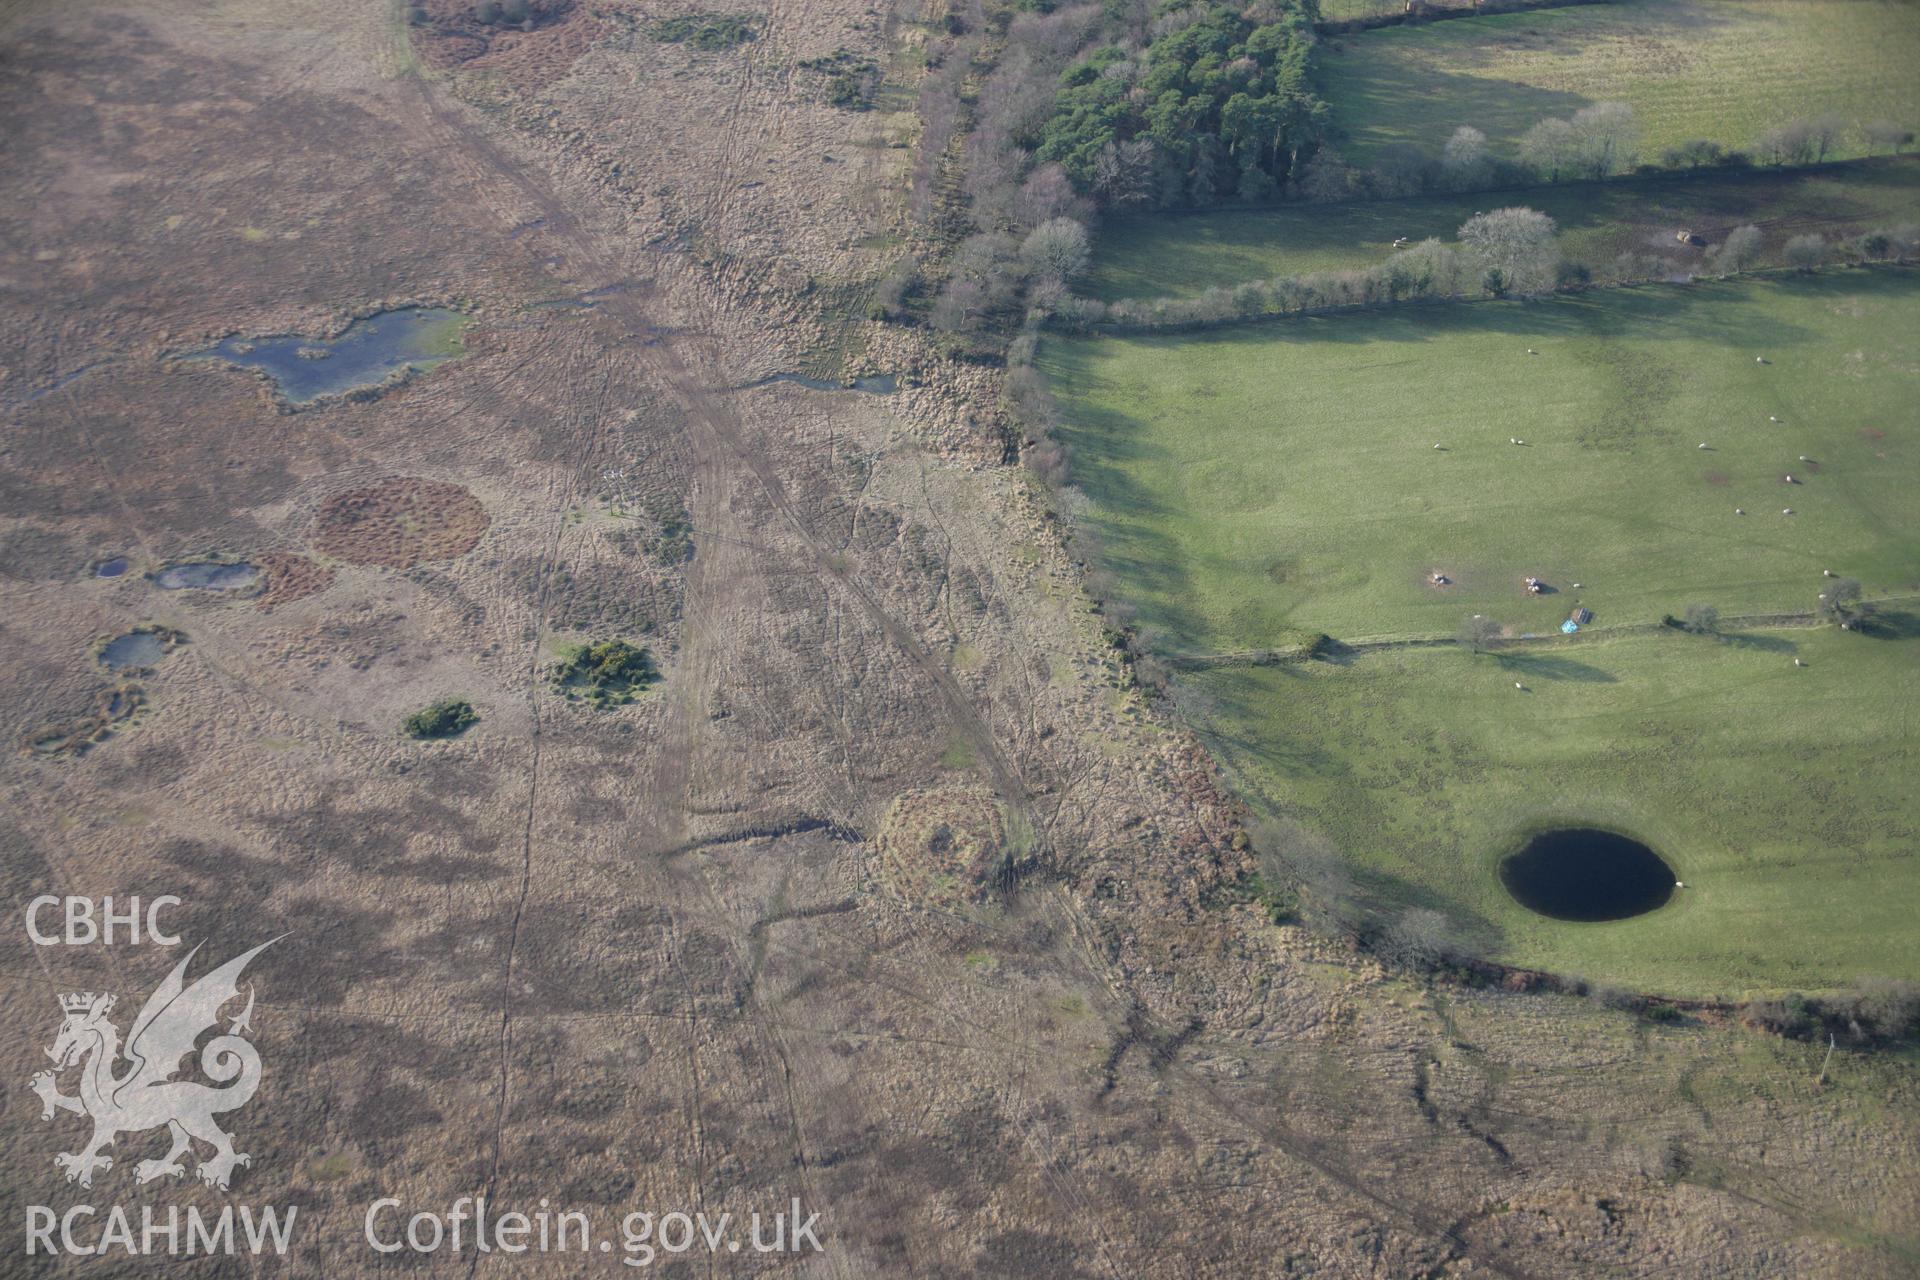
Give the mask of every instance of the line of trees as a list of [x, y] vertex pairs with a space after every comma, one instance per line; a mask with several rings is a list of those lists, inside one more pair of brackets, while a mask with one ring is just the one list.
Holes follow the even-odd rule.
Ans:
[[1311, 201], [1406, 197], [1427, 192], [1458, 192], [1532, 184], [1596, 180], [1627, 173], [1647, 174], [1763, 166], [1785, 167], [1825, 163], [1851, 143], [1867, 155], [1896, 154], [1914, 145], [1915, 131], [1885, 118], [1852, 125], [1833, 112], [1787, 122], [1768, 130], [1746, 151], [1701, 138], [1664, 148], [1657, 157], [1642, 162], [1638, 126], [1628, 103], [1607, 101], [1584, 107], [1568, 118], [1543, 118], [1516, 140], [1514, 160], [1495, 155], [1484, 132], [1468, 124], [1457, 127], [1437, 153], [1410, 143], [1389, 148], [1366, 170], [1348, 166], [1332, 148], [1321, 148], [1290, 194]]
[[[945, 336], [943, 347], [954, 358], [995, 361], [1034, 308], [1064, 295], [1066, 284], [1086, 266], [1093, 202], [1080, 192], [1061, 164], [1036, 161], [1032, 143], [1052, 110], [1061, 73], [1093, 39], [1106, 10], [1087, 3], [1050, 12], [985, 14], [978, 0], [947, 18], [948, 37], [935, 46], [921, 96], [922, 134], [913, 167], [911, 204], [915, 214], [952, 248], [941, 268], [929, 271], [912, 258], [896, 266], [878, 285], [874, 311], [885, 319], [906, 320], [919, 315]], [[1003, 37], [998, 60], [975, 87], [982, 49], [989, 37]]]
[[[1478, 216], [1462, 226], [1458, 244], [1429, 239], [1399, 251], [1372, 267], [1251, 280], [1235, 286], [1216, 286], [1190, 298], [1123, 299], [1111, 302], [1079, 297], [1062, 297], [1053, 309], [1052, 323], [1069, 331], [1103, 327], [1132, 330], [1193, 328], [1267, 317], [1342, 308], [1473, 297], [1530, 296], [1600, 284], [1620, 284], [1673, 278], [1677, 264], [1658, 255], [1627, 252], [1598, 267], [1562, 257], [1549, 218], [1530, 209], [1511, 209]], [[1920, 256], [1920, 225], [1908, 223], [1834, 241], [1813, 233], [1791, 237], [1780, 246], [1779, 260], [1807, 271], [1826, 264], [1908, 261]], [[1724, 277], [1756, 268], [1768, 256], [1765, 236], [1756, 226], [1737, 227], [1706, 256], [1707, 274]]]

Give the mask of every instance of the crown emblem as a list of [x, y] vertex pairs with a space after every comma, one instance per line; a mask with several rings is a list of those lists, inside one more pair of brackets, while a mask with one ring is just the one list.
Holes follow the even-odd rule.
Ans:
[[95, 994], [89, 991], [65, 994], [60, 997], [62, 1010], [70, 1014], [87, 1012], [98, 1006], [101, 1012], [111, 1007], [114, 997]]

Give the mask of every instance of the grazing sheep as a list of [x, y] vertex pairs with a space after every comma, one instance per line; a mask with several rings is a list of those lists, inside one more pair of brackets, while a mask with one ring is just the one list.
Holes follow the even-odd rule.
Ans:
[[1770, 415], [1769, 420], [1770, 423], [1777, 423], [1780, 421], [1778, 417]]
[[1790, 484], [1795, 484], [1799, 483], [1790, 473], [1784, 476], [1784, 482]]
[[1796, 657], [1793, 664], [1797, 667], [1805, 667], [1806, 665], [1804, 660]]
[[1823, 569], [1822, 573], [1824, 577], [1831, 578], [1836, 576], [1831, 569]]
[[1793, 508], [1784, 508], [1782, 513], [1784, 515], [1790, 516], [1794, 514]]
[[1799, 455], [1798, 460], [1804, 463], [1808, 463], [1812, 461], [1812, 459], [1805, 455]]
[[1708, 450], [1709, 446], [1707, 443], [1703, 442], [1696, 447], [1700, 450]]
[[1765, 357], [1757, 356], [1755, 358], [1755, 363], [1764, 365], [1769, 363]]
[[1744, 509], [1740, 508], [1736, 508], [1734, 513], [1738, 516], [1744, 516]]

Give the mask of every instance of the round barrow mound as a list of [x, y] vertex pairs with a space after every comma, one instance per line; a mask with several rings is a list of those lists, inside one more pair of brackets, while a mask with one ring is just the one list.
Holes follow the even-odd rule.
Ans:
[[993, 794], [976, 788], [953, 786], [907, 792], [895, 798], [883, 818], [877, 836], [880, 875], [890, 891], [909, 904], [947, 910], [990, 902], [1004, 886], [1007, 864], [1005, 828]]
[[490, 520], [478, 499], [461, 485], [402, 476], [334, 495], [321, 505], [314, 519], [314, 545], [326, 554], [353, 564], [406, 569], [424, 561], [453, 559], [474, 548]]
[[1523, 907], [1554, 919], [1584, 922], [1614, 921], [1644, 914], [1665, 905], [1677, 884], [1674, 871], [1651, 848], [1626, 836], [1592, 827], [1548, 830], [1532, 837], [1520, 851], [1502, 860], [1498, 871], [1504, 887]]

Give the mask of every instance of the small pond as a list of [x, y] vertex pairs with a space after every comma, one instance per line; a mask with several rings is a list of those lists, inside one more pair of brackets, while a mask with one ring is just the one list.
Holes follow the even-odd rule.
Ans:
[[155, 667], [168, 651], [166, 643], [160, 635], [148, 630], [138, 630], [120, 635], [103, 646], [99, 654], [100, 661], [112, 671]]
[[281, 396], [291, 404], [302, 405], [323, 397], [379, 386], [404, 370], [425, 370], [462, 352], [461, 333], [469, 317], [449, 309], [415, 307], [379, 313], [355, 321], [334, 339], [319, 340], [293, 335], [256, 338], [229, 338], [195, 357], [222, 360], [235, 365], [263, 370], [272, 378]]
[[157, 587], [167, 590], [188, 589], [231, 590], [252, 586], [256, 577], [254, 567], [246, 563], [198, 562], [171, 566], [153, 575], [151, 580]]
[[1676, 873], [1651, 848], [1626, 836], [1592, 827], [1548, 830], [1532, 837], [1519, 851], [1500, 862], [1499, 873], [1503, 885], [1520, 905], [1553, 919], [1586, 922], [1619, 920], [1650, 912], [1668, 903], [1676, 884]]
[[123, 575], [131, 565], [126, 557], [117, 556], [98, 562], [94, 568], [95, 576], [103, 578], [113, 578]]

